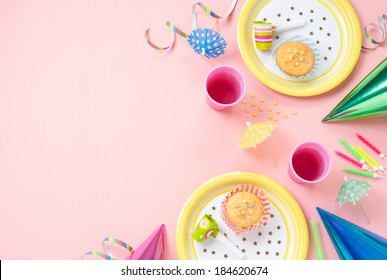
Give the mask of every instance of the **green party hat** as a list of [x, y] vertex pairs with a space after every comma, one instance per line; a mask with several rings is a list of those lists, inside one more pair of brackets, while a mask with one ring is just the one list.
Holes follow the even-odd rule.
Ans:
[[387, 116], [387, 57], [357, 85], [322, 121], [325, 122], [333, 122], [364, 118], [378, 117]]

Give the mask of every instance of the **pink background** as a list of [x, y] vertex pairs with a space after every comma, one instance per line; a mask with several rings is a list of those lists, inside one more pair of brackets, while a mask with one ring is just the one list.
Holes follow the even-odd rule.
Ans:
[[[236, 34], [238, 15], [245, 1], [239, 1], [233, 16], [219, 21], [218, 29], [228, 41], [226, 54], [216, 60], [206, 60], [193, 53], [185, 40], [178, 36], [173, 52], [161, 54], [149, 48], [143, 38], [145, 29], [151, 27], [151, 36], [158, 44], [167, 43], [170, 34], [164, 23], [168, 18], [186, 32], [191, 30], [190, 13], [193, 0], [138, 1], [116, 0], [36, 0], [0, 0], [0, 259], [79, 259], [87, 250], [99, 250], [104, 236], [118, 237], [136, 247], [162, 223], [166, 223], [167, 231], [165, 252], [167, 259], [176, 259], [175, 228], [181, 208], [192, 192], [210, 178], [230, 171], [252, 171], [271, 177], [287, 188], [299, 202], [307, 219], [319, 219], [315, 206], [321, 207], [380, 235], [387, 236], [386, 210], [387, 179], [376, 181], [362, 204], [372, 223], [366, 224], [358, 206], [347, 205], [341, 208], [334, 201], [345, 174], [339, 169], [350, 165], [333, 155], [334, 150], [345, 151], [336, 138], [340, 136], [353, 143], [360, 143], [355, 137], [354, 132], [361, 133], [386, 152], [386, 118], [328, 124], [321, 123], [321, 119], [364, 77], [386, 57], [387, 43], [374, 52], [361, 53], [358, 64], [348, 79], [332, 91], [316, 97], [298, 98], [281, 95], [262, 85], [247, 69], [238, 50]], [[204, 77], [211, 68], [222, 64], [229, 64], [241, 70], [247, 81], [247, 101], [251, 92], [265, 99], [265, 108], [277, 100], [281, 112], [288, 112], [288, 119], [280, 118], [274, 137], [265, 143], [279, 166], [273, 169], [268, 158], [260, 149], [241, 152], [237, 145], [248, 120], [256, 122], [266, 120], [268, 115], [260, 112], [255, 120], [245, 112], [242, 104], [224, 112], [214, 112], [205, 102]], [[293, 183], [287, 174], [288, 157], [294, 146], [303, 140], [315, 140], [326, 146], [333, 157], [332, 171], [326, 180], [315, 185], [305, 186]], [[385, 1], [351, 1], [362, 25], [375, 21], [382, 11], [387, 12]], [[326, 232], [322, 227], [322, 237], [328, 260], [339, 258]], [[205, 4], [221, 14], [227, 10], [230, 1], [205, 0]], [[199, 24], [210, 27], [214, 21], [200, 11]], [[313, 245], [307, 259], [314, 259]], [[297, 110], [299, 115], [292, 115], [291, 110]]]

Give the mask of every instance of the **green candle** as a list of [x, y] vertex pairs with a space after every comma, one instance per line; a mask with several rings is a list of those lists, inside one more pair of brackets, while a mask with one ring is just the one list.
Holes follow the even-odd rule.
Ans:
[[339, 140], [350, 153], [354, 156], [362, 163], [364, 163], [364, 159], [347, 143], [344, 139], [340, 138], [339, 139]]
[[354, 174], [366, 177], [373, 178], [378, 178], [383, 176], [381, 176], [373, 173], [361, 171], [353, 169], [347, 168], [343, 168], [343, 171]]

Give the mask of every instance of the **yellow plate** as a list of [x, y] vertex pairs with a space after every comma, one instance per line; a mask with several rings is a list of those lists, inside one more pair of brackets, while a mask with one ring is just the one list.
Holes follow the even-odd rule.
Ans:
[[[356, 64], [361, 50], [361, 28], [355, 11], [347, 0], [278, 0], [247, 0], [240, 13], [238, 24], [238, 45], [243, 58], [250, 71], [263, 83], [274, 90], [289, 95], [303, 97], [317, 95], [328, 91], [334, 88], [344, 81], [352, 71]], [[309, 79], [298, 79], [287, 76], [279, 70], [275, 63], [275, 45], [279, 46], [283, 42], [291, 40], [300, 36], [317, 49], [317, 61], [316, 70]], [[255, 46], [253, 34], [253, 24], [254, 20], [265, 20], [275, 25], [284, 25], [299, 20], [306, 20], [306, 26], [275, 34], [273, 38], [273, 47], [268, 51], [258, 51]]]
[[[246, 259], [305, 259], [307, 255], [309, 239], [306, 221], [300, 206], [291, 194], [281, 185], [269, 178], [255, 173], [241, 172], [235, 172], [218, 176], [201, 185], [189, 198], [183, 208], [178, 221], [176, 232], [176, 243], [179, 259], [235, 259], [231, 253], [225, 251], [225, 247], [214, 240], [207, 240], [202, 243], [195, 242], [191, 236], [192, 231], [204, 214], [211, 214], [218, 223], [222, 234], [226, 233], [228, 239], [246, 253]], [[237, 236], [229, 230], [220, 217], [220, 203], [228, 192], [243, 184], [252, 184], [257, 186], [265, 192], [271, 204], [271, 216], [266, 225], [257, 228], [248, 233]]]

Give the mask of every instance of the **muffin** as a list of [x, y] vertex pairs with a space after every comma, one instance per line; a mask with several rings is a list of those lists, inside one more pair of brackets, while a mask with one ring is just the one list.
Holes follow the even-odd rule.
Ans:
[[270, 205], [263, 191], [253, 185], [243, 185], [240, 187], [235, 189], [230, 193], [226, 197], [222, 202], [222, 217], [228, 227], [238, 234], [249, 231], [266, 222], [269, 214]]
[[287, 74], [294, 77], [301, 77], [306, 75], [311, 72], [314, 65], [314, 54], [310, 47], [303, 43], [295, 41], [290, 41], [281, 45], [277, 50], [275, 55], [277, 64], [282, 71]]

